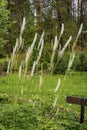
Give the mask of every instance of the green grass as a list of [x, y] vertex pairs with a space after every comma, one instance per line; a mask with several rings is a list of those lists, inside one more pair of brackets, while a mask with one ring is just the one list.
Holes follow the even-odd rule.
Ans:
[[[83, 97], [87, 97], [87, 74], [86, 72], [81, 75], [81, 73], [76, 73], [72, 75], [62, 76], [64, 75], [48, 75], [44, 74], [43, 77], [43, 84], [40, 88], [39, 81], [39, 75], [37, 75], [33, 77], [27, 76], [28, 77], [23, 77], [20, 79], [19, 79], [17, 74], [11, 74], [8, 76], [0, 77], [0, 93], [7, 94], [10, 96], [15, 96], [22, 97], [30, 99], [37, 96], [41, 97], [44, 100], [46, 100], [45, 97], [53, 96], [52, 100], [54, 100], [55, 96], [55, 95], [54, 91], [57, 84], [58, 78], [62, 79], [61, 80], [60, 88], [59, 89], [58, 93], [59, 97], [59, 101], [61, 105], [66, 105], [66, 98], [64, 98], [68, 95], [79, 96]], [[21, 90], [23, 86], [24, 92], [22, 96], [21, 94]]]
[[[4, 96], [3, 97], [7, 95], [7, 98], [10, 100], [0, 103], [2, 107], [0, 109], [1, 109], [1, 113], [2, 121], [3, 126], [6, 126], [6, 130], [10, 130], [9, 126], [12, 125], [12, 129], [11, 130], [22, 130], [27, 128], [27, 130], [34, 130], [32, 129], [39, 130], [57, 130], [57, 129], [57, 125], [59, 129], [58, 130], [65, 130], [65, 129], [70, 130], [70, 129], [75, 130], [79, 130], [81, 129], [75, 128], [80, 126], [78, 124], [80, 113], [80, 106], [78, 105], [71, 105], [66, 103], [66, 96], [70, 95], [82, 97], [86, 97], [87, 99], [87, 74], [86, 72], [82, 73], [76, 72], [76, 73], [64, 76], [65, 75], [50, 75], [44, 74], [43, 77], [43, 83], [41, 87], [39, 84], [40, 76], [38, 75], [33, 76], [35, 77], [30, 77], [30, 76], [18, 78], [18, 74], [11, 74], [7, 76], [1, 76], [0, 79], [0, 95]], [[57, 93], [54, 92], [55, 89], [57, 84], [58, 78], [62, 79], [61, 80], [61, 81], [60, 87]], [[28, 123], [28, 121], [30, 122], [32, 121], [35, 116], [35, 121], [37, 117], [38, 118], [37, 121], [33, 122], [31, 128], [29, 128]], [[57, 95], [58, 95], [58, 100], [56, 105], [55, 108], [52, 108], [53, 103]], [[26, 125], [24, 125], [24, 124], [18, 127], [17, 123], [24, 123], [19, 120], [24, 120], [24, 121]], [[87, 120], [87, 106], [85, 109], [85, 120]], [[57, 117], [55, 117], [56, 112], [58, 108], [60, 109]], [[4, 124], [4, 118], [7, 118], [7, 124]], [[34, 128], [34, 127], [36, 124], [36, 122], [39, 122], [39, 125]], [[24, 90], [23, 93], [24, 94], [21, 94], [22, 86]], [[75, 116], [72, 116], [76, 114], [77, 121], [74, 120]], [[6, 113], [9, 113], [4, 117], [2, 116]], [[12, 123], [11, 124], [7, 126], [8, 122]], [[43, 117], [43, 113], [45, 110], [45, 114]], [[54, 116], [52, 117], [48, 117], [52, 115]], [[11, 115], [11, 112], [12, 113], [14, 114]], [[26, 118], [28, 118], [27, 120], [26, 122]], [[69, 120], [73, 120], [73, 124], [72, 121]], [[47, 126], [47, 122], [49, 122], [48, 124]], [[61, 129], [61, 125], [63, 128]], [[31, 113], [31, 115], [28, 114]], [[75, 127], [72, 127], [74, 126], [75, 124]], [[20, 111], [21, 108], [21, 113]], [[52, 127], [54, 126], [55, 128]], [[3, 130], [5, 129], [0, 129]], [[68, 117], [68, 121], [67, 119]], [[42, 124], [41, 122], [42, 120]], [[50, 129], [49, 127], [50, 125]]]

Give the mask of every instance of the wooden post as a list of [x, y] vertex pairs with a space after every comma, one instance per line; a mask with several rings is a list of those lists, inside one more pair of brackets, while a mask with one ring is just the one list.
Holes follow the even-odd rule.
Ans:
[[83, 123], [84, 121], [84, 117], [85, 105], [85, 99], [83, 97], [81, 100], [81, 108], [80, 119], [80, 123]]
[[72, 96], [67, 96], [66, 99], [67, 103], [73, 103], [71, 104], [81, 105], [80, 118], [80, 123], [83, 123], [84, 122], [84, 118], [85, 106], [87, 106], [87, 98], [76, 97]]

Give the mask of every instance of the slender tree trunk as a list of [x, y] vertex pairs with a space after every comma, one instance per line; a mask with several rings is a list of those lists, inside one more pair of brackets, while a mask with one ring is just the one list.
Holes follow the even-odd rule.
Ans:
[[37, 1], [37, 23], [38, 33], [42, 34], [42, 27], [41, 29], [42, 23], [42, 1], [38, 0], [40, 1]]
[[[83, 13], [84, 9], [83, 8], [83, 0], [81, 0], [80, 7], [81, 8], [80, 11], [80, 24], [83, 23]], [[83, 31], [82, 29], [81, 38], [81, 48], [85, 47], [84, 46], [84, 38]]]

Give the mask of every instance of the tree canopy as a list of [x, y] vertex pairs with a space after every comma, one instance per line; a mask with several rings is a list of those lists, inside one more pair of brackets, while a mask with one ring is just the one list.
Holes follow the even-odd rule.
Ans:
[[6, 36], [5, 36], [7, 33], [7, 29], [8, 19], [8, 15], [9, 11], [7, 9], [7, 4], [8, 4], [6, 0], [1, 0], [0, 3], [0, 51], [1, 51], [3, 46], [4, 46], [5, 41], [6, 43]]
[[[8, 52], [9, 54], [12, 50], [12, 48], [14, 45], [17, 37], [19, 37], [21, 27], [23, 18], [24, 16], [26, 19], [26, 28], [23, 35], [24, 40], [25, 44], [25, 48], [30, 45], [32, 41], [35, 33], [37, 32], [39, 36], [41, 35], [44, 30], [45, 32], [45, 42], [48, 47], [54, 40], [55, 35], [57, 35], [59, 36], [61, 28], [62, 23], [64, 23], [65, 27], [65, 29], [63, 37], [60, 42], [62, 47], [64, 45], [67, 38], [71, 35], [73, 36], [73, 40], [74, 39], [78, 31], [78, 29], [81, 23], [85, 24], [84, 25], [84, 26], [81, 36], [78, 41], [78, 45], [85, 48], [87, 39], [86, 37], [87, 33], [86, 34], [87, 26], [87, 1], [85, 0], [80, 0], [82, 1], [76, 0], [43, 0], [45, 1], [39, 0], [17, 0], [1, 0], [0, 5], [0, 28], [0, 45], [5, 45], [6, 49], [7, 47], [9, 51]], [[2, 42], [5, 42], [5, 44], [2, 44]], [[10, 12], [9, 14], [8, 16], [8, 12]]]

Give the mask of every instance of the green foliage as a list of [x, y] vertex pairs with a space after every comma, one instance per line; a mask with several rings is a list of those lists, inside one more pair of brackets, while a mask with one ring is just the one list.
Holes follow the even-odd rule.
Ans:
[[53, 74], [65, 74], [66, 71], [68, 66], [69, 59], [69, 55], [68, 54], [64, 54], [66, 55], [62, 58], [61, 59], [57, 59], [59, 58], [58, 55], [58, 53], [55, 57], [54, 62], [55, 66], [54, 64], [54, 69]]
[[8, 18], [8, 10], [6, 9], [7, 5], [7, 0], [1, 0], [0, 3], [0, 25], [2, 28], [0, 29], [4, 29], [4, 30], [0, 30], [0, 31], [4, 31], [5, 29], [4, 28], [2, 25], [4, 24], [5, 26], [6, 21]]
[[[79, 119], [80, 115], [79, 111], [79, 107], [75, 105], [70, 106], [66, 104], [66, 100], [65, 96], [68, 95], [75, 95], [79, 96], [86, 97], [87, 94], [85, 90], [86, 90], [87, 73], [85, 73], [81, 76], [78, 72], [73, 75], [67, 75], [67, 77], [65, 81], [64, 78], [66, 78], [62, 75], [48, 75], [44, 74], [43, 77], [43, 84], [40, 88], [39, 85], [39, 75], [32, 77], [21, 77], [21, 79], [19, 79], [17, 74], [11, 74], [7, 76], [1, 77], [0, 78], [0, 95], [1, 99], [5, 99], [0, 102], [0, 129], [3, 130], [16, 130], [14, 129], [21, 130], [34, 130], [32, 129], [39, 130], [59, 130], [57, 129], [63, 130], [67, 129], [68, 130], [86, 130], [87, 128], [87, 116], [85, 116], [85, 121], [83, 124], [79, 124]], [[55, 92], [54, 94], [55, 86], [56, 88], [58, 78], [62, 79], [61, 80], [61, 84], [60, 87], [58, 94], [58, 101], [55, 107], [53, 109], [53, 104], [56, 94]], [[22, 96], [20, 93], [22, 85], [24, 88], [24, 92]], [[86, 115], [87, 111], [85, 111]]]
[[7, 33], [7, 25], [8, 15], [9, 11], [6, 9], [7, 5], [7, 0], [1, 0], [0, 3], [0, 56], [1, 58], [4, 53], [2, 49], [6, 43], [6, 39], [4, 38], [7, 36], [5, 36]]
[[9, 62], [5, 61], [3, 63], [3, 71], [7, 72], [5, 71], [7, 71], [8, 63]]
[[26, 19], [26, 27], [23, 35], [24, 41], [24, 49], [25, 49], [31, 44], [35, 33], [37, 32], [41, 35], [44, 30], [45, 34], [45, 47], [44, 51], [49, 51], [50, 45], [51, 42], [54, 41], [55, 34], [59, 36], [61, 28], [61, 24], [64, 23], [65, 27], [64, 35], [62, 39], [61, 40], [60, 44], [64, 45], [67, 39], [70, 35], [74, 35], [72, 36], [75, 37], [77, 33], [78, 28], [78, 24], [77, 23], [75, 19], [74, 21], [72, 14], [71, 16], [72, 8], [72, 1], [51, 1], [46, 0], [42, 1], [33, 1], [31, 2], [26, 0], [24, 1], [22, 0], [17, 3], [16, 0], [9, 0], [8, 9], [9, 7], [10, 12], [9, 23], [9, 27], [8, 42], [8, 48], [12, 48], [15, 43], [15, 39], [20, 36], [19, 35], [20, 31], [23, 17], [27, 18]]
[[[7, 4], [7, 1], [5, 0], [1, 0], [0, 3], [0, 28], [1, 26], [0, 33], [0, 46], [2, 46], [2, 47], [6, 44], [4, 52], [1, 48], [0, 53], [4, 53], [9, 52], [10, 54], [12, 50], [16, 40], [19, 36], [23, 18], [24, 16], [26, 19], [26, 27], [23, 35], [24, 41], [24, 51], [26, 51], [26, 49], [32, 42], [35, 32], [37, 32], [41, 35], [44, 30], [45, 34], [45, 47], [44, 51], [49, 52], [50, 52], [51, 48], [50, 43], [52, 43], [54, 40], [55, 35], [59, 36], [61, 28], [61, 24], [64, 23], [65, 27], [64, 32], [64, 34], [61, 40], [60, 39], [60, 44], [63, 46], [70, 35], [74, 36], [73, 37], [73, 41], [76, 36], [79, 26], [78, 22], [79, 23], [80, 22], [79, 18], [72, 15], [74, 13], [75, 9], [73, 8], [72, 7], [72, 0], [68, 1], [67, 0], [63, 1], [56, 1], [58, 0], [52, 1], [54, 2], [48, 0], [40, 1], [30, 1], [24, 0], [26, 1], [20, 0], [18, 2], [15, 0], [9, 0]], [[86, 27], [87, 29], [86, 22], [84, 28], [86, 33]], [[85, 42], [86, 37], [84, 35], [84, 44]], [[9, 19], [8, 16], [8, 12], [7, 7], [9, 10]], [[79, 38], [79, 43], [81, 43], [81, 38]], [[8, 31], [7, 33], [7, 29], [8, 27]], [[7, 43], [7, 44], [4, 43], [8, 42]], [[72, 11], [73, 13], [71, 13]], [[80, 11], [79, 13], [81, 13]], [[86, 21], [86, 19], [84, 20]], [[85, 5], [85, 2], [84, 3]], [[84, 17], [85, 19], [85, 16]]]
[[7, 102], [9, 98], [10, 97], [6, 94], [0, 94], [0, 102]]
[[83, 53], [78, 53], [80, 54], [76, 56], [74, 63], [72, 68], [75, 70], [80, 71], [87, 71], [87, 58], [85, 54]]
[[32, 107], [29, 103], [21, 105], [17, 104], [15, 106], [11, 104], [12, 105], [5, 104], [1, 104], [0, 111], [0, 126], [1, 130], [16, 130], [14, 129], [21, 130], [25, 130], [23, 129], [31, 130], [35, 129], [36, 130], [54, 130], [61, 129], [66, 130], [64, 129], [71, 130], [86, 130], [87, 128], [87, 124], [85, 121], [81, 126], [79, 123], [75, 118], [77, 117], [76, 113], [67, 111], [63, 108], [60, 108], [58, 114], [59, 115], [55, 115], [57, 108], [54, 108], [53, 110], [52, 106], [45, 104], [44, 104], [41, 106], [37, 105], [33, 107]]

